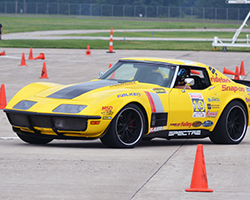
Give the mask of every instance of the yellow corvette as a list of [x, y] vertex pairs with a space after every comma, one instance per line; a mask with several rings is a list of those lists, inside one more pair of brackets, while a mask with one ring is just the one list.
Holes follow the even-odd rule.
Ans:
[[119, 61], [98, 79], [87, 82], [69, 85], [65, 85], [43, 82], [32, 83], [19, 91], [12, 99], [4, 110], [13, 129], [23, 141], [34, 144], [45, 144], [55, 139], [101, 139], [102, 143], [108, 147], [135, 147], [143, 138], [149, 140], [156, 137], [169, 139], [176, 138], [200, 138], [209, 137], [213, 143], [237, 144], [242, 141], [246, 133], [249, 122], [250, 92], [249, 82], [245, 81], [236, 82], [230, 79], [211, 66], [192, 61], [156, 58], [124, 58]]

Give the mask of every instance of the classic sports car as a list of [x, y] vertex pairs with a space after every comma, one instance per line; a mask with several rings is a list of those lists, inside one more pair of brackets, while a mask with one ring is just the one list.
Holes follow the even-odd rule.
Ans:
[[197, 62], [183, 60], [152, 58], [125, 58], [120, 60], [98, 79], [87, 82], [69, 85], [65, 85], [43, 82], [32, 83], [19, 91], [12, 99], [4, 110], [14, 130], [23, 141], [34, 144], [45, 144], [55, 139], [99, 139], [108, 147], [135, 147], [142, 139], [149, 140], [156, 137], [169, 139], [176, 138], [200, 138], [209, 137], [213, 143], [237, 144], [242, 141], [246, 133], [249, 122], [250, 88], [246, 85], [250, 82], [244, 81], [237, 83], [230, 79], [214, 68]]

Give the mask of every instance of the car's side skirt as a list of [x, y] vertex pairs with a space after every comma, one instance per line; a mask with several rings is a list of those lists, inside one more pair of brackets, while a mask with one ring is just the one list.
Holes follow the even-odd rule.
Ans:
[[154, 138], [156, 137], [170, 139], [175, 139], [192, 138], [204, 138], [209, 136], [211, 132], [207, 130], [199, 129], [192, 129], [194, 130], [189, 129], [187, 130], [167, 130], [155, 132], [145, 135], [144, 138]]

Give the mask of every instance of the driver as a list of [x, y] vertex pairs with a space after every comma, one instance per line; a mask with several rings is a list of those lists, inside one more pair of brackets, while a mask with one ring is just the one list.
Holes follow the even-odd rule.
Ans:
[[[177, 78], [175, 84], [175, 88], [177, 88], [184, 89], [185, 85], [185, 79], [190, 77], [190, 70], [188, 69], [181, 68], [178, 73], [177, 76]], [[193, 89], [188, 85], [187, 84], [186, 89]]]

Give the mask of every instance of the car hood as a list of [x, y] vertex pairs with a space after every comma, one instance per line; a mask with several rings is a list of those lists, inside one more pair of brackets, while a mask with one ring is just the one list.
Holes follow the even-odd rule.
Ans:
[[118, 93], [123, 91], [124, 90], [137, 89], [141, 89], [145, 90], [154, 88], [157, 85], [142, 83], [140, 83], [136, 81], [119, 83], [118, 81], [112, 80], [97, 80], [95, 81], [94, 81], [82, 83], [71, 85], [60, 85], [43, 91], [35, 95], [37, 97], [56, 99], [80, 100], [82, 99], [89, 100], [99, 97], [100, 97], [109, 93]]

